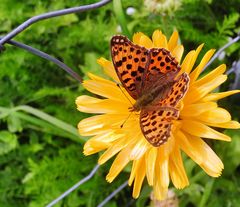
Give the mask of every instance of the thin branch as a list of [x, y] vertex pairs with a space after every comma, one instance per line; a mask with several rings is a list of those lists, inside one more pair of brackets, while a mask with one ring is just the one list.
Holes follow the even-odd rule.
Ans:
[[90, 174], [81, 180], [73, 186], [66, 191], [61, 195], [46, 206], [47, 207], [51, 207], [61, 200], [68, 195], [73, 191], [79, 187], [81, 185], [93, 177], [93, 176], [97, 171], [99, 169], [99, 165], [96, 165], [90, 173]]
[[234, 38], [226, 44], [215, 53], [217, 54], [215, 54], [204, 68], [204, 70], [210, 65], [211, 65], [216, 58], [227, 48], [238, 41], [240, 39], [240, 35], [238, 35], [238, 36]]
[[50, 18], [64, 15], [74, 13], [82, 12], [98, 8], [103, 6], [112, 1], [110, 0], [103, 0], [99, 2], [93, 4], [76, 7], [54, 11], [42, 14], [32, 17], [20, 25], [5, 36], [0, 40], [0, 50], [3, 49], [3, 45], [18, 34], [33, 24], [39, 21]]
[[97, 207], [102, 207], [107, 203], [118, 193], [124, 188], [128, 185], [128, 181], [125, 182], [121, 185], [108, 196], [99, 204], [98, 205]]
[[[75, 79], [81, 83], [82, 82], [82, 78], [75, 72], [69, 67], [65, 64], [57, 59], [49, 55], [48, 54], [37, 49], [22, 43], [16, 41], [10, 40], [7, 43], [12, 45], [23, 49], [31, 53], [41, 57], [52, 62], [57, 65], [69, 74]], [[3, 37], [0, 37], [0, 41], [2, 38]]]

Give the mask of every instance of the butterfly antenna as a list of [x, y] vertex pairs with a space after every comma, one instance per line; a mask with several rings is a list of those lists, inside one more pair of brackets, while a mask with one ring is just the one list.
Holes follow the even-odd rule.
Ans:
[[120, 85], [121, 84], [116, 83], [116, 84], [124, 95], [131, 104], [133, 107], [133, 104], [129, 98], [122, 89]]
[[120, 128], [124, 128], [123, 127], [126, 122], [130, 117], [132, 113], [133, 112], [131, 112], [121, 125]]

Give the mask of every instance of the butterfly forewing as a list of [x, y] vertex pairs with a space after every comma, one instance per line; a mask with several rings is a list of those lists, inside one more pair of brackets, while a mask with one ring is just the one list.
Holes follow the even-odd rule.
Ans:
[[177, 60], [170, 53], [170, 52], [163, 48], [151, 48], [149, 52], [149, 64], [147, 70], [145, 71], [143, 83], [143, 89], [144, 93], [151, 90], [156, 87], [163, 86], [174, 79], [176, 75], [180, 70], [180, 65], [179, 67]]
[[117, 74], [121, 82], [124, 87], [133, 98], [136, 99], [140, 97], [142, 84], [143, 75], [147, 67], [148, 62], [149, 58], [148, 57], [149, 51], [145, 48], [134, 44], [124, 36], [118, 35], [117, 36], [113, 36], [111, 42], [111, 51], [113, 63]]

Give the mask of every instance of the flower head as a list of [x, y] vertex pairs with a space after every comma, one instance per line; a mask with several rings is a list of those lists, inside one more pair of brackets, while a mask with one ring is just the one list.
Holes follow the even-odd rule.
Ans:
[[[205, 54], [200, 62], [194, 70], [193, 67], [200, 52], [203, 46], [202, 44], [195, 50], [190, 51], [182, 61], [183, 46], [179, 44], [178, 33], [174, 32], [168, 41], [161, 31], [156, 30], [153, 34], [151, 39], [141, 33], [136, 33], [133, 37], [134, 43], [147, 48], [164, 48], [171, 52], [172, 56], [175, 57], [181, 66], [181, 73], [186, 72], [190, 78], [189, 89], [185, 96], [178, 105], [180, 112], [179, 118], [173, 122], [173, 126], [171, 130], [171, 136], [166, 143], [157, 147], [153, 147], [145, 138], [141, 130], [139, 122], [139, 113], [133, 113], [129, 116], [129, 109], [134, 101], [128, 93], [123, 87], [119, 88], [117, 84], [119, 80], [112, 63], [104, 58], [100, 58], [98, 62], [103, 68], [105, 73], [113, 80], [108, 80], [89, 73], [90, 80], [84, 81], [83, 86], [89, 91], [103, 98], [99, 98], [83, 95], [77, 98], [76, 103], [79, 111], [88, 113], [99, 114], [80, 121], [78, 128], [81, 135], [86, 136], [94, 136], [84, 144], [84, 155], [90, 155], [105, 150], [98, 160], [99, 164], [103, 164], [111, 158], [116, 155], [116, 157], [106, 178], [108, 182], [112, 182], [128, 163], [132, 164], [132, 168], [129, 180], [129, 186], [134, 183], [133, 192], [133, 197], [138, 198], [144, 178], [146, 177], [149, 185], [153, 187], [154, 196], [159, 200], [164, 199], [167, 193], [168, 187], [171, 179], [174, 186], [179, 189], [186, 187], [189, 183], [184, 167], [181, 154], [182, 150], [185, 153], [203, 169], [209, 175], [215, 177], [219, 177], [223, 168], [223, 163], [210, 147], [206, 143], [202, 138], [230, 141], [230, 137], [210, 127], [228, 128], [233, 129], [240, 128], [240, 124], [236, 121], [232, 121], [229, 112], [217, 105], [218, 100], [230, 95], [240, 92], [239, 90], [218, 93], [211, 92], [228, 79], [224, 73], [227, 67], [223, 64], [206, 75], [200, 76], [205, 66], [214, 53], [214, 50], [210, 50]], [[124, 122], [124, 127], [120, 127]]]

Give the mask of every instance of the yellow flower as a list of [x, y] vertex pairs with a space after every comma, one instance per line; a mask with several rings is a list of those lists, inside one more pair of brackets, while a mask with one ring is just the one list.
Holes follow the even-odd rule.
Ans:
[[[112, 182], [128, 163], [132, 164], [132, 168], [129, 180], [129, 186], [134, 182], [133, 193], [133, 197], [138, 198], [144, 178], [146, 177], [149, 185], [153, 187], [154, 196], [159, 200], [164, 199], [167, 193], [170, 180], [176, 188], [181, 189], [189, 185], [189, 183], [182, 161], [181, 150], [185, 153], [193, 160], [209, 175], [215, 177], [220, 176], [223, 168], [223, 163], [210, 147], [205, 142], [202, 138], [230, 141], [230, 137], [217, 131], [210, 127], [216, 127], [234, 129], [240, 128], [240, 124], [236, 121], [232, 121], [229, 112], [222, 108], [218, 107], [216, 101], [230, 95], [240, 92], [240, 90], [216, 93], [212, 91], [224, 82], [228, 78], [224, 73], [227, 67], [223, 64], [218, 67], [205, 76], [198, 77], [213, 54], [215, 50], [209, 50], [204, 56], [196, 68], [192, 69], [203, 46], [201, 45], [195, 50], [190, 51], [186, 56], [182, 62], [183, 46], [179, 44], [178, 33], [174, 32], [169, 40], [158, 30], [153, 33], [152, 40], [141, 33], [136, 33], [133, 37], [133, 43], [149, 48], [155, 47], [166, 48], [181, 64], [181, 72], [185, 72], [189, 74], [190, 80], [189, 90], [179, 105], [180, 109], [180, 116], [178, 120], [173, 123], [171, 136], [166, 143], [157, 148], [148, 143], [141, 131], [139, 120], [139, 115], [134, 113], [127, 119], [129, 112], [128, 108], [132, 106], [126, 96], [133, 102], [133, 100], [124, 88], [120, 90], [116, 83], [119, 81], [112, 63], [104, 58], [100, 58], [98, 62], [103, 68], [105, 73], [115, 81], [111, 81], [89, 73], [90, 80], [84, 81], [83, 86], [89, 91], [104, 98], [99, 98], [83, 95], [77, 98], [76, 103], [79, 111], [88, 113], [99, 114], [82, 120], [78, 125], [79, 133], [84, 136], [94, 136], [84, 144], [84, 154], [89, 155], [105, 150], [98, 160], [99, 164], [103, 164], [111, 158], [116, 155], [116, 157], [106, 178], [108, 182]], [[124, 127], [120, 127], [125, 120]]]

